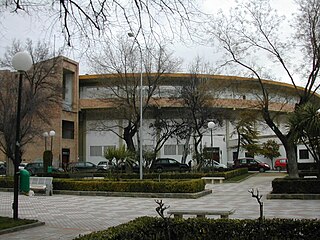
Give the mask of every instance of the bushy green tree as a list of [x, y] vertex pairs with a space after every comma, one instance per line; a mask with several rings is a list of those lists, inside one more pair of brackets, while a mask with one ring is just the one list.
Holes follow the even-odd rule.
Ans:
[[265, 157], [271, 160], [271, 167], [272, 169], [274, 165], [273, 161], [276, 157], [280, 156], [279, 147], [279, 145], [275, 140], [271, 140], [271, 139], [266, 142], [262, 144], [262, 149], [261, 147], [260, 154], [261, 154]]
[[318, 170], [318, 178], [320, 178], [320, 117], [319, 106], [309, 103], [301, 106], [290, 116], [289, 120], [290, 128], [295, 129], [295, 138], [296, 142], [302, 142], [307, 148], [315, 160], [317, 164]]

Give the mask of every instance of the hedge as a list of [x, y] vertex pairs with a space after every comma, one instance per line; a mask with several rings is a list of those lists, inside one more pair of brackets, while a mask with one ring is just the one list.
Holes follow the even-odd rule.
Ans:
[[[204, 173], [198, 172], [176, 173], [165, 172], [160, 174], [158, 173], [144, 173], [143, 178], [146, 179], [151, 179], [156, 180], [161, 179], [199, 179], [202, 177], [225, 177], [226, 180], [230, 178], [248, 173], [248, 169], [243, 168], [241, 169], [235, 169], [223, 172], [212, 172]], [[42, 173], [37, 176], [51, 176], [55, 178], [72, 178], [95, 177], [103, 177], [108, 178], [113, 180], [128, 179], [138, 179], [140, 178], [139, 174], [135, 173], [117, 173], [119, 174], [113, 173], [114, 174], [108, 173], [102, 173], [96, 172], [98, 173], [47, 173], [49, 174]]]
[[320, 179], [304, 178], [295, 179], [289, 178], [277, 178], [272, 181], [272, 193], [279, 194], [279, 193], [296, 194], [320, 194]]
[[119, 181], [97, 180], [85, 180], [63, 179], [53, 179], [53, 190], [62, 190], [85, 191], [97, 191], [120, 192], [138, 192], [161, 193], [193, 193], [203, 191], [205, 188], [205, 184], [203, 180], [199, 179], [193, 180], [171, 181], [159, 181], [143, 180], [133, 181], [135, 180]]
[[14, 184], [14, 180], [13, 177], [0, 177], [0, 188], [13, 188]]
[[183, 219], [179, 219], [169, 218], [165, 220], [154, 217], [141, 217], [127, 223], [101, 231], [78, 237], [76, 240], [90, 240], [94, 239], [115, 240], [169, 240], [197, 240], [216, 239], [220, 240], [243, 239], [278, 239], [317, 239], [320, 235], [320, 220], [304, 220], [282, 219], [266, 219], [261, 223], [257, 220], [216, 219], [195, 218]]

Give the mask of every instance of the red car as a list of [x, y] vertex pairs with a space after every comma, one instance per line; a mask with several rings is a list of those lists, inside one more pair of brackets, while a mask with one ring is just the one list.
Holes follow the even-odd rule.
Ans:
[[286, 170], [287, 168], [287, 158], [279, 158], [275, 160], [274, 167], [277, 171]]

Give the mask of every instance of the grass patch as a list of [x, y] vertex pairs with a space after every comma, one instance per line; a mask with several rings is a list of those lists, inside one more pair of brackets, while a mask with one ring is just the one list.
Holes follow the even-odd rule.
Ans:
[[249, 177], [250, 177], [256, 173], [246, 173], [241, 175], [235, 176], [233, 177], [225, 180], [224, 182], [230, 183], [243, 181], [244, 180], [248, 178]]
[[37, 220], [33, 220], [23, 219], [13, 220], [13, 218], [5, 217], [1, 217], [0, 215], [0, 230], [8, 229], [11, 228], [15, 227], [29, 224], [37, 222]]

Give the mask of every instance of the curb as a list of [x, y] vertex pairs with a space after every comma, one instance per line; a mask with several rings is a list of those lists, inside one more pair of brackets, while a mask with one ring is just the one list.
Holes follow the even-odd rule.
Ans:
[[45, 223], [43, 222], [36, 222], [34, 223], [28, 224], [14, 227], [6, 229], [0, 230], [0, 235], [10, 233], [19, 231], [32, 228], [45, 225]]
[[[206, 195], [208, 195], [212, 193], [212, 189], [204, 189], [206, 190], [200, 192], [194, 193], [155, 193], [133, 192], [115, 192], [93, 191], [82, 191], [60, 190], [53, 190], [54, 195], [55, 194], [67, 195], [86, 196], [96, 196], [117, 197], [133, 197], [154, 198], [179, 198], [192, 199], [196, 199]], [[13, 189], [9, 188], [0, 188], [0, 191], [5, 192], [13, 192]]]
[[113, 192], [91, 191], [80, 191], [58, 190], [54, 190], [53, 193], [56, 194], [72, 195], [85, 196], [96, 196], [117, 197], [129, 197], [150, 198], [179, 198], [192, 199], [196, 199], [201, 197], [212, 193], [212, 189], [207, 189], [205, 190], [200, 192], [194, 193], [153, 193], [131, 192]]
[[276, 194], [270, 193], [266, 195], [266, 198], [271, 200], [274, 199], [278, 199], [291, 200], [289, 199], [296, 200], [320, 200], [320, 194]]

